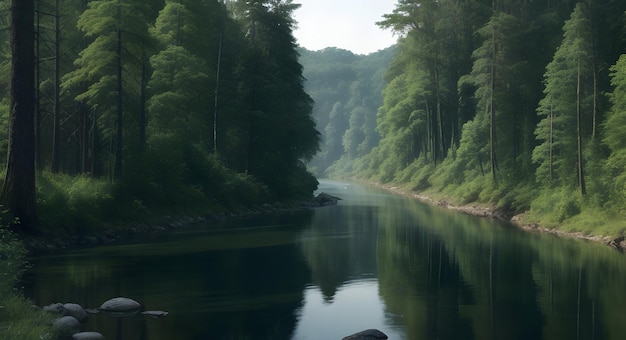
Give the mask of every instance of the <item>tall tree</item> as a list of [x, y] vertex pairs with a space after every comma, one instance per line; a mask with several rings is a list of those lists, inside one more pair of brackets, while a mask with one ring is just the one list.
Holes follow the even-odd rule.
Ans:
[[[111, 177], [119, 182], [122, 178], [123, 162], [133, 158], [123, 156], [126, 149], [123, 139], [127, 137], [134, 141], [140, 139], [142, 119], [141, 115], [143, 103], [140, 99], [145, 79], [145, 62], [152, 43], [148, 31], [151, 12], [150, 4], [142, 1], [116, 1], [91, 1], [79, 19], [78, 26], [92, 42], [81, 52], [75, 63], [77, 68], [65, 76], [63, 84], [65, 88], [87, 88], [75, 98], [86, 103], [93, 109], [97, 108], [105, 136], [114, 145], [113, 160], [109, 166]], [[115, 93], [115, 100], [111, 101], [111, 93]], [[141, 144], [132, 142], [128, 146], [136, 146]]]
[[[249, 47], [240, 67], [240, 95], [243, 100], [242, 111], [246, 114], [247, 126], [242, 131], [244, 148], [240, 151], [246, 155], [245, 169], [275, 190], [277, 196], [294, 195], [302, 195], [316, 185], [315, 179], [305, 171], [304, 161], [309, 160], [318, 150], [319, 134], [315, 129], [315, 124], [311, 116], [313, 104], [312, 99], [304, 90], [304, 80], [302, 67], [298, 60], [297, 46], [292, 32], [295, 22], [292, 16], [294, 11], [300, 6], [289, 0], [264, 0], [244, 1], [236, 1], [237, 9], [236, 16], [240, 21], [247, 37]], [[297, 187], [302, 192], [294, 192]]]
[[35, 88], [34, 83], [35, 58], [34, 51], [34, 0], [13, 0], [11, 4], [11, 39], [12, 56], [11, 79], [11, 103], [9, 119], [7, 166], [4, 184], [0, 196], [0, 200], [10, 211], [13, 216], [19, 218], [22, 225], [20, 229], [26, 232], [34, 233], [38, 226], [38, 222], [35, 205], [35, 152], [34, 119]]
[[604, 125], [604, 142], [609, 148], [611, 152], [607, 160], [606, 165], [609, 176], [614, 179], [611, 183], [612, 184], [611, 197], [611, 201], [618, 202], [618, 206], [622, 205], [626, 203], [626, 101], [626, 54], [623, 54], [616, 63], [611, 68], [611, 83], [614, 89], [610, 96], [612, 108], [608, 115]]
[[[586, 194], [583, 150], [585, 139], [592, 134], [592, 125], [594, 82], [593, 50], [590, 23], [585, 4], [578, 3], [572, 13], [570, 19], [565, 22], [563, 40], [546, 69], [544, 97], [539, 103], [538, 114], [543, 118], [539, 123], [535, 132], [541, 143], [534, 149], [533, 158], [538, 163], [537, 176], [539, 181], [567, 186], [573, 182], [577, 184], [582, 195]], [[573, 175], [570, 169], [576, 169]]]

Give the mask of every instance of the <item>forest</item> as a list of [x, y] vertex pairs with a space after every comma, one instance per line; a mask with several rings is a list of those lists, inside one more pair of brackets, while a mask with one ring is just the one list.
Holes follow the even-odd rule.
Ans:
[[[229, 209], [274, 201], [310, 197], [318, 184], [315, 177], [306, 170], [306, 163], [318, 151], [320, 138], [312, 117], [313, 101], [305, 91], [298, 47], [292, 33], [295, 24], [291, 13], [300, 6], [290, 1], [257, 0], [253, 1], [99, 0], [30, 0], [26, 1], [2, 1], [0, 18], [5, 29], [0, 32], [0, 94], [0, 152], [9, 153], [4, 187], [2, 200], [12, 216], [18, 218], [21, 230], [36, 233], [47, 227], [70, 232], [103, 219], [122, 219], [156, 211], [164, 213]], [[14, 94], [26, 104], [14, 105]]]
[[[342, 136], [343, 157], [354, 158], [349, 168], [335, 161], [327, 173], [334, 176], [353, 177], [384, 183], [400, 184], [438, 199], [459, 204], [489, 204], [508, 217], [520, 214], [524, 223], [538, 223], [549, 228], [558, 226], [571, 231], [605, 235], [621, 235], [625, 231], [626, 187], [626, 2], [610, 0], [564, 1], [500, 0], [496, 1], [400, 0], [392, 13], [385, 14], [378, 25], [400, 35], [392, 61], [384, 74], [382, 102], [376, 113], [376, 132], [380, 141], [364, 154], [355, 154], [348, 128], [330, 135], [323, 128], [339, 128], [331, 123], [319, 128], [323, 135], [322, 153], [332, 154], [332, 136]], [[369, 116], [354, 111], [343, 122], [362, 120]], [[326, 121], [332, 120], [336, 114], [333, 107], [325, 110]], [[310, 77], [308, 87], [322, 80]]]
[[344, 172], [350, 171], [354, 160], [366, 155], [379, 143], [380, 137], [376, 128], [376, 117], [378, 109], [382, 104], [382, 92], [385, 87], [383, 76], [395, 53], [395, 46], [367, 55], [356, 55], [350, 51], [337, 48], [328, 48], [318, 51], [301, 50], [300, 61], [304, 68], [305, 90], [313, 99], [315, 103], [312, 113], [322, 138], [319, 151], [308, 164], [309, 169], [319, 178], [332, 177], [335, 172], [340, 178]]

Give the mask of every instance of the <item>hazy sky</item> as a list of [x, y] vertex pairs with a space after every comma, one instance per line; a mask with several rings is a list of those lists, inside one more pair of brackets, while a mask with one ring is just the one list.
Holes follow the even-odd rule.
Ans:
[[382, 20], [382, 15], [392, 12], [396, 5], [396, 0], [294, 0], [293, 2], [303, 5], [295, 12], [295, 18], [298, 22], [298, 28], [293, 32], [300, 45], [310, 50], [317, 50], [329, 47], [337, 47], [353, 51], [358, 54], [368, 54], [387, 47], [393, 45], [397, 38], [388, 30], [383, 30], [377, 27], [374, 22]]

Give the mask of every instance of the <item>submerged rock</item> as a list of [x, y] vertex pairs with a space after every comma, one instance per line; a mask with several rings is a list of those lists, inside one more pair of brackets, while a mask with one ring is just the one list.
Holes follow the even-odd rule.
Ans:
[[76, 333], [72, 335], [72, 340], [104, 340], [105, 338], [101, 333], [95, 332], [79, 332], [81, 333]]
[[118, 297], [106, 301], [97, 309], [104, 313], [115, 316], [129, 316], [137, 313], [141, 309], [141, 305], [136, 301], [129, 298], [122, 297]]
[[160, 318], [164, 317], [168, 315], [168, 312], [164, 311], [145, 311], [140, 314], [153, 318]]
[[380, 331], [381, 330], [373, 329], [368, 329], [342, 338], [342, 340], [379, 340], [388, 339], [387, 335]]
[[63, 316], [53, 322], [53, 328], [57, 330], [58, 333], [62, 336], [68, 337], [80, 331], [81, 325], [77, 319], [72, 316]]

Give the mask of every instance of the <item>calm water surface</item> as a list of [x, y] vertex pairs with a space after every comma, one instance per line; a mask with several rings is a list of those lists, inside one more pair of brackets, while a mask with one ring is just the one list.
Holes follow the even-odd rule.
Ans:
[[61, 302], [74, 302], [93, 309], [111, 297], [124, 296], [137, 300], [148, 310], [163, 310], [171, 313], [166, 318], [155, 320], [139, 316], [120, 319], [99, 315], [90, 317], [86, 328], [103, 333], [109, 339], [335, 339], [368, 328], [379, 328], [392, 339], [623, 339], [626, 333], [626, 256], [601, 245], [524, 232], [503, 224], [431, 207], [375, 189], [347, 183], [321, 181], [320, 190], [344, 198], [338, 205], [309, 211], [193, 226], [112, 245], [66, 252], [32, 259], [33, 267], [23, 278], [24, 293], [40, 305]]

